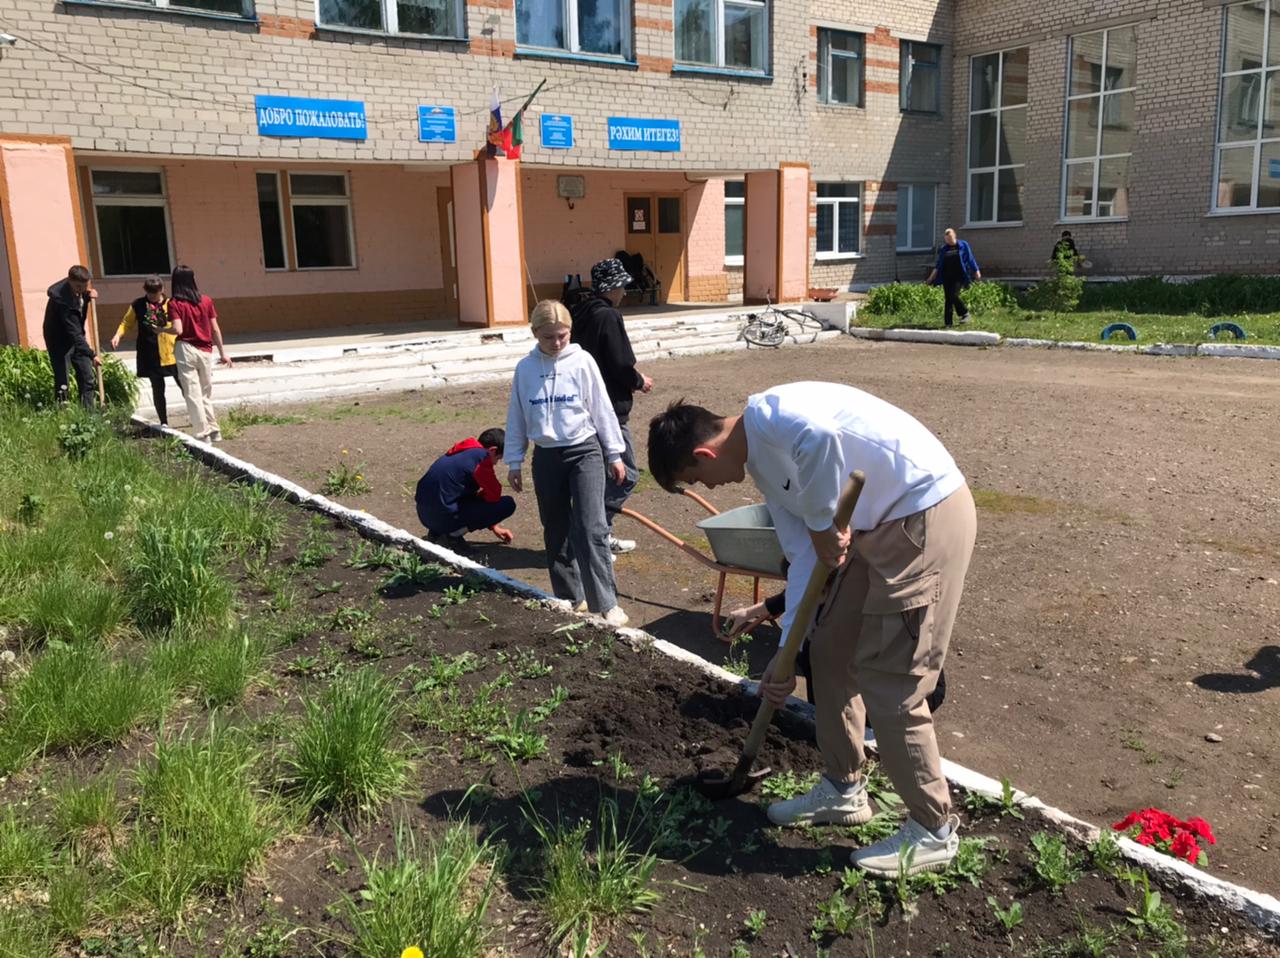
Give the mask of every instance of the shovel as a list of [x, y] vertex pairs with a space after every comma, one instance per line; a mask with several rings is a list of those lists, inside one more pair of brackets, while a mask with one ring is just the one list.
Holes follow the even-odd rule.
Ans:
[[[763, 697], [737, 765], [729, 776], [719, 769], [701, 770], [695, 783], [700, 792], [712, 800], [731, 798], [748, 790], [769, 772], [767, 768], [753, 773], [751, 769], [761, 747], [776, 708]], [[785, 641], [774, 664], [774, 681], [783, 680], [793, 675], [796, 656], [808, 631], [832, 568], [819, 560], [813, 568], [802, 599], [793, 619]], [[854, 471], [840, 494], [833, 522], [834, 529], [841, 530], [848, 526], [865, 481], [864, 472]]]

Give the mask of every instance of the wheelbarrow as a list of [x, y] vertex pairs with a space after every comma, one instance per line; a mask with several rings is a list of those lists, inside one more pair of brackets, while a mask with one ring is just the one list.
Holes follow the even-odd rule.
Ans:
[[[699, 495], [683, 488], [682, 493], [706, 510], [710, 516], [696, 524], [706, 535], [714, 555], [710, 557], [642, 514], [630, 508], [623, 508], [620, 513], [635, 521], [716, 573], [718, 577], [711, 623], [713, 632], [722, 642], [731, 643], [731, 639], [725, 637], [722, 609], [727, 578], [734, 574], [752, 579], [753, 604], [760, 601], [762, 579], [785, 580], [784, 556], [767, 507], [761, 504], [744, 506], [722, 513]], [[771, 617], [766, 614], [750, 625], [752, 629]]]

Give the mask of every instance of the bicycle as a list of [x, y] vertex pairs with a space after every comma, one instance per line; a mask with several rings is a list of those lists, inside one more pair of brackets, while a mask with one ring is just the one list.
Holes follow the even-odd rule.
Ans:
[[[801, 308], [780, 308], [768, 303], [762, 313], [748, 313], [746, 321], [740, 332], [740, 338], [745, 339], [749, 345], [773, 348], [780, 347], [789, 334], [794, 342], [814, 342], [823, 327], [821, 321], [812, 313]], [[790, 323], [798, 328], [798, 332], [790, 332]]]

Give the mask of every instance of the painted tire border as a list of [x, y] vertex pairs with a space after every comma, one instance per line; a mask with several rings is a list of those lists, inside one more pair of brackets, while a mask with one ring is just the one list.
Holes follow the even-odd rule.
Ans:
[[[554, 598], [542, 590], [407, 532], [361, 510], [352, 510], [328, 498], [169, 427], [150, 423], [135, 416], [131, 422], [152, 433], [177, 438], [203, 463], [233, 478], [247, 478], [298, 505], [322, 513], [351, 527], [365, 537], [413, 551], [477, 575], [516, 595], [539, 601], [549, 608], [603, 624], [601, 616], [573, 611], [568, 601]], [[1280, 935], [1280, 899], [1218, 878], [1178, 859], [1171, 858], [1117, 835], [1121, 850], [1128, 859], [1179, 884], [1198, 895], [1216, 901], [1241, 914], [1270, 935]], [[756, 685], [686, 650], [637, 629], [622, 628], [614, 631], [635, 647], [650, 648], [750, 694]], [[1015, 796], [1022, 806], [1036, 810], [1053, 823], [1083, 840], [1095, 839], [1102, 829], [1016, 789]], [[943, 758], [943, 771], [950, 783], [998, 800], [1003, 795], [1001, 782]], [[788, 711], [799, 720], [812, 724], [813, 712], [811, 705], [793, 697], [788, 704]], [[875, 748], [873, 737], [866, 744]]]

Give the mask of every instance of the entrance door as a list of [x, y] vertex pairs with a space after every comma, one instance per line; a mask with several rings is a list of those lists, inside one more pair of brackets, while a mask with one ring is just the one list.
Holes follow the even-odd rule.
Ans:
[[447, 187], [437, 187], [437, 209], [440, 240], [440, 254], [442, 267], [443, 301], [448, 316], [457, 320], [459, 313], [457, 257], [454, 227], [454, 213], [452, 189]]
[[685, 300], [683, 204], [681, 195], [636, 194], [625, 196], [626, 235], [626, 248], [629, 253], [640, 253], [660, 284], [659, 303]]

